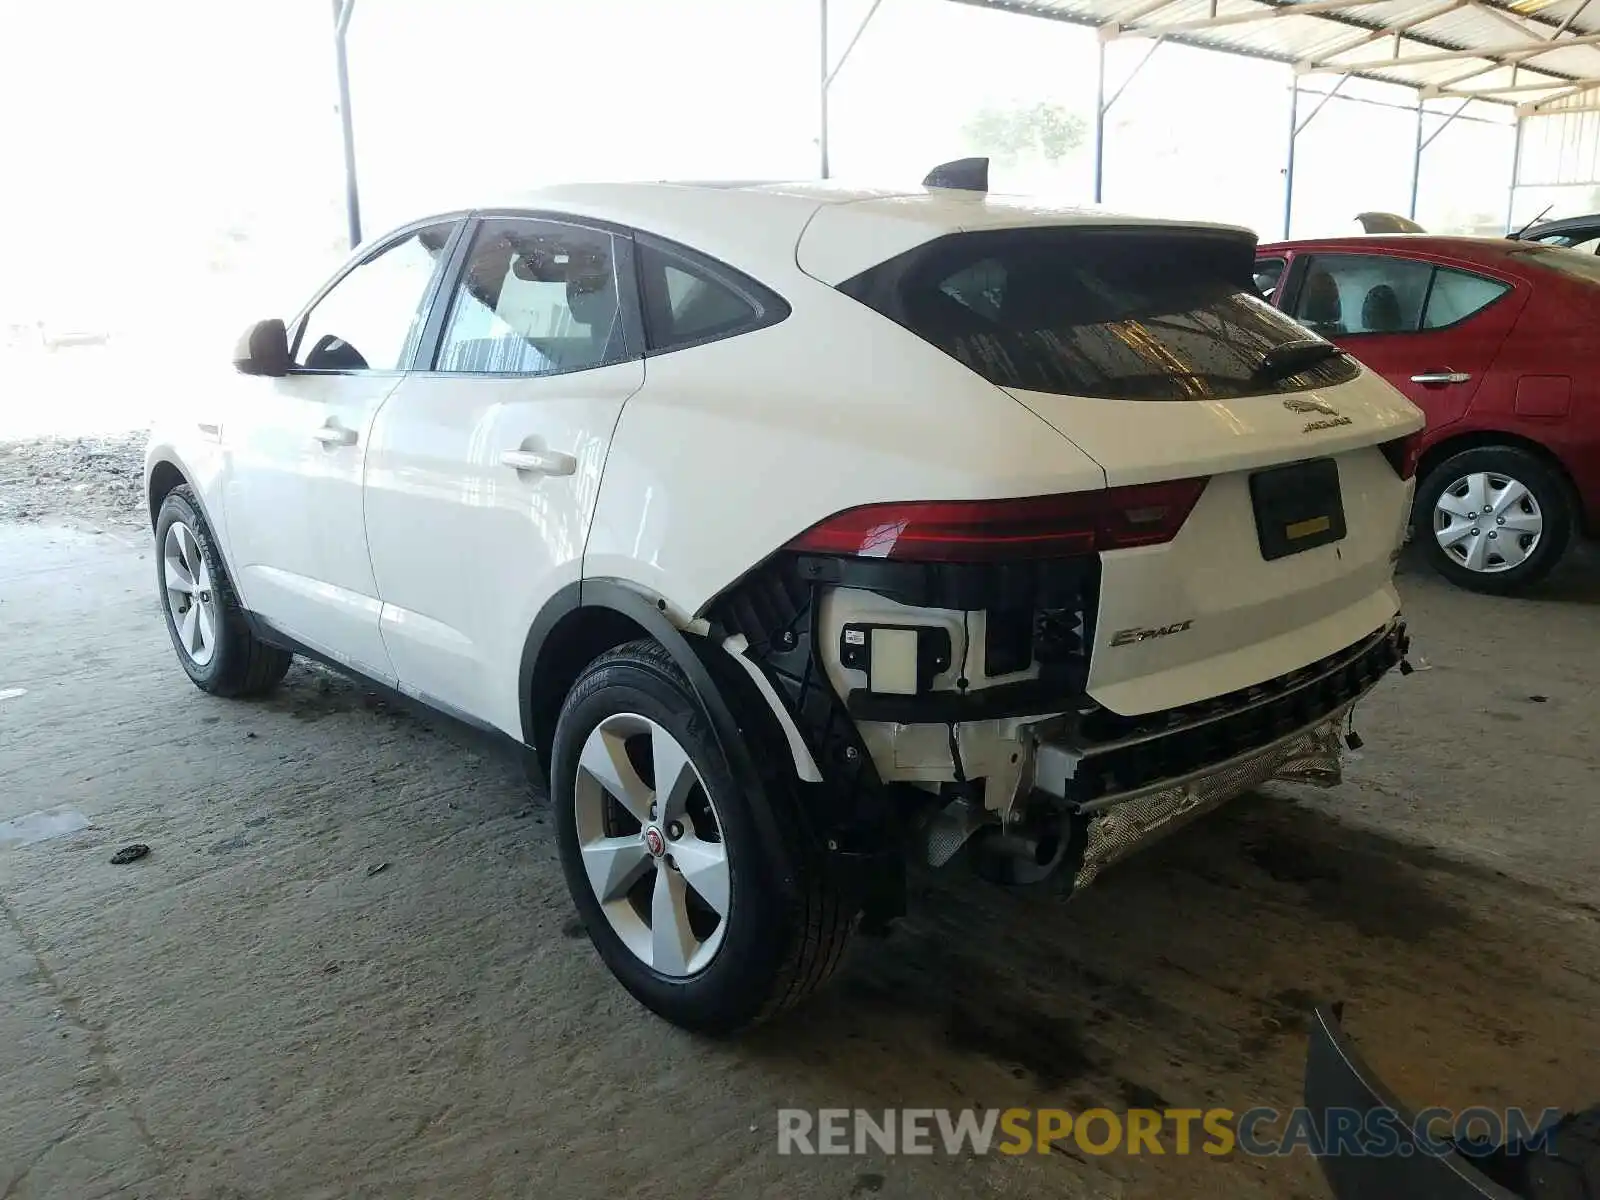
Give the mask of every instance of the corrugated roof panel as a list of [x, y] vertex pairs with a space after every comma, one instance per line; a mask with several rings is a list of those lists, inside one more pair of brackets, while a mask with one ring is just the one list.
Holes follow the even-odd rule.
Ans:
[[[1517, 87], [1548, 83], [1549, 90], [1528, 90], [1488, 97], [1500, 103], [1535, 104], [1572, 86], [1572, 79], [1600, 78], [1600, 43], [1550, 49], [1527, 59], [1522, 47], [1538, 39], [1556, 41], [1600, 33], [1600, 4], [1585, 8], [1586, 0], [1380, 0], [1299, 14], [1293, 9], [1319, 0], [1092, 0], [958, 0], [963, 3], [1096, 25], [1118, 24], [1127, 35], [1166, 33], [1173, 41], [1293, 63], [1321, 63], [1363, 77], [1415, 87], [1445, 87], [1461, 79], [1464, 90], [1479, 93], [1494, 86]], [[1457, 51], [1481, 51], [1439, 61], [1405, 62]], [[1526, 61], [1512, 83], [1509, 65]], [[1240, 21], [1232, 18], [1255, 13], [1259, 19]]]

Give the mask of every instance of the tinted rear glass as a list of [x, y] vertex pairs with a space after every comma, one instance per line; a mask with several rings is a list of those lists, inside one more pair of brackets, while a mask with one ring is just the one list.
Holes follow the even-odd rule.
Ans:
[[1338, 354], [1281, 379], [1258, 374], [1269, 350], [1313, 336], [1254, 292], [1254, 241], [1242, 235], [1183, 230], [1047, 227], [950, 235], [902, 254], [840, 285], [842, 290], [895, 320], [997, 385], [1041, 392], [1146, 400], [1210, 399], [1299, 390], [1348, 381], [1360, 370], [1353, 361]]

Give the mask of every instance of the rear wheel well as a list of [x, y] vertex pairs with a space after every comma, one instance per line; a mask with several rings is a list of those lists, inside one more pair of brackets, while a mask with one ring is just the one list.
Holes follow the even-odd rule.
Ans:
[[1566, 488], [1570, 505], [1575, 518], [1584, 522], [1584, 514], [1575, 483], [1565, 465], [1545, 446], [1533, 440], [1516, 434], [1494, 430], [1480, 430], [1458, 434], [1443, 440], [1428, 448], [1420, 458], [1415, 475], [1419, 486], [1438, 465], [1454, 455], [1473, 449], [1496, 447], [1505, 447], [1526, 452], [1548, 465], [1560, 478]]
[[167, 496], [173, 489], [188, 482], [178, 468], [170, 462], [162, 461], [153, 468], [149, 484], [149, 509], [152, 528], [157, 520], [161, 507]]
[[589, 664], [606, 652], [627, 643], [651, 636], [648, 631], [630, 617], [612, 608], [592, 606], [575, 608], [560, 619], [546, 636], [532, 675], [529, 714], [528, 744], [537, 751], [540, 761], [548, 769], [557, 721], [567, 695]]

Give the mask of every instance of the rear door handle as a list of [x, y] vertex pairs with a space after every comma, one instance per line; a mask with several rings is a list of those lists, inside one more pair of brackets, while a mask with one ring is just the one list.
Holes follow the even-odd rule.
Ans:
[[1418, 374], [1410, 377], [1411, 382], [1426, 385], [1442, 385], [1468, 382], [1471, 378], [1471, 374], [1464, 372], [1440, 371]]
[[558, 452], [523, 450], [505, 450], [500, 457], [501, 463], [517, 471], [554, 476], [564, 476], [574, 474], [577, 461], [573, 456]]
[[332, 446], [347, 446], [354, 445], [358, 439], [355, 431], [337, 426], [332, 424], [328, 424], [315, 430], [312, 435], [315, 439], [325, 445]]

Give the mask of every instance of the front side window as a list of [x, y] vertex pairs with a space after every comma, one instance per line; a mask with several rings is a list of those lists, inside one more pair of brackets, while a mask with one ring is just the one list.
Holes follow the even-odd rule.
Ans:
[[1413, 332], [1418, 330], [1433, 271], [1431, 264], [1382, 255], [1329, 254], [1312, 257], [1295, 300], [1293, 315], [1313, 331], [1329, 338], [1355, 334]]
[[1256, 289], [1252, 238], [1188, 229], [1047, 226], [948, 235], [878, 265], [841, 285], [841, 290], [896, 321], [995, 384], [1016, 389], [1132, 400], [1200, 400], [1282, 392], [1349, 381], [1359, 369], [1338, 352], [1298, 357], [1305, 365], [1289, 373], [1272, 366], [1273, 352], [1307, 339], [1306, 331], [1263, 300]]
[[350, 270], [313, 307], [300, 326], [294, 354], [294, 365], [305, 370], [346, 371], [390, 371], [406, 369], [420, 334], [424, 300], [455, 222], [445, 222], [420, 229], [386, 246]]
[[779, 298], [736, 272], [643, 236], [637, 240], [637, 258], [648, 343], [653, 352], [671, 350], [750, 331], [782, 319], [789, 310]]
[[1421, 325], [1425, 329], [1440, 329], [1456, 324], [1480, 312], [1511, 289], [1507, 284], [1468, 272], [1437, 267]]
[[483, 221], [478, 229], [443, 332], [434, 369], [443, 372], [544, 375], [587, 369], [622, 361], [628, 354], [618, 288], [615, 236], [602, 231], [538, 219], [498, 218]]

